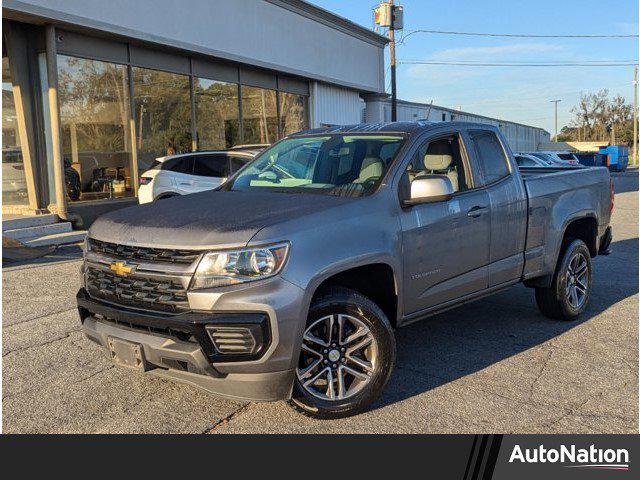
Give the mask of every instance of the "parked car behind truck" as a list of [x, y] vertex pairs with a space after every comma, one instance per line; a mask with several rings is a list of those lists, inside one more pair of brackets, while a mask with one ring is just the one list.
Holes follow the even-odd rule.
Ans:
[[234, 149], [215, 151], [201, 151], [167, 156], [157, 158], [150, 168], [141, 175], [138, 195], [140, 204], [161, 200], [180, 195], [185, 195], [213, 189], [221, 185], [224, 181], [256, 156], [261, 150], [260, 146], [240, 146]]
[[533, 288], [539, 309], [549, 318], [571, 321], [586, 310], [592, 288], [592, 258], [609, 250], [613, 196], [609, 173], [605, 168], [551, 169], [519, 169], [506, 142], [497, 128], [481, 124], [414, 122], [325, 128], [292, 135], [270, 147], [219, 189], [112, 212], [98, 219], [89, 230], [83, 269], [84, 283], [77, 296], [83, 331], [117, 364], [195, 385], [225, 397], [257, 401], [289, 400], [298, 411], [320, 418], [337, 418], [364, 411], [381, 394], [394, 368], [397, 348], [394, 329], [522, 282]]

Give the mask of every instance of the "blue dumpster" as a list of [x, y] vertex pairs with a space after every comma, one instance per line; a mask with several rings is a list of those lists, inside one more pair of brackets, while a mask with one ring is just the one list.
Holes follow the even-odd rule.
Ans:
[[609, 168], [610, 171], [625, 171], [627, 168], [629, 159], [628, 156], [628, 147], [617, 145], [606, 147], [600, 148], [600, 153], [606, 156], [606, 161], [605, 165]]

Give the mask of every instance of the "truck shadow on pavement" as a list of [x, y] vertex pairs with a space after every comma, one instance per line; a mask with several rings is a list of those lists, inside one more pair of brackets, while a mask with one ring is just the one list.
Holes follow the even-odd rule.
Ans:
[[594, 287], [588, 308], [578, 320], [571, 322], [554, 321], [546, 318], [537, 309], [533, 289], [518, 285], [497, 294], [396, 330], [398, 356], [395, 371], [380, 400], [374, 405], [374, 409], [398, 402], [423, 393], [476, 372], [552, 339], [594, 318], [612, 306], [638, 293], [638, 237], [616, 242], [612, 246], [612, 255], [608, 257], [597, 257], [594, 262]]

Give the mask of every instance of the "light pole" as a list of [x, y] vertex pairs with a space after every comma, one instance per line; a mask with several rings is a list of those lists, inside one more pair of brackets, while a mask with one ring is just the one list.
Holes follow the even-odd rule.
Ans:
[[632, 157], [634, 166], [638, 166], [638, 109], [637, 105], [638, 97], [637, 93], [638, 85], [638, 66], [634, 66], [634, 93], [633, 116], [633, 143], [632, 141], [633, 149], [633, 153]]
[[554, 141], [557, 142], [558, 140], [558, 103], [562, 101], [559, 99], [555, 99], [557, 100], [552, 100], [549, 102], [554, 103], [555, 111], [555, 134]]

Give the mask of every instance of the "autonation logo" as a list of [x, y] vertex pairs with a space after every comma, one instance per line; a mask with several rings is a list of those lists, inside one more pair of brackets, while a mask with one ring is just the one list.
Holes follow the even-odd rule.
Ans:
[[613, 470], [629, 470], [629, 453], [627, 449], [606, 449], [598, 448], [594, 445], [590, 445], [589, 448], [578, 448], [574, 445], [567, 446], [562, 445], [558, 448], [546, 448], [543, 444], [535, 448], [526, 448], [523, 450], [519, 445], [515, 445], [509, 459], [509, 463], [519, 462], [522, 463], [560, 463], [567, 464], [562, 466], [570, 468], [600, 469]]

